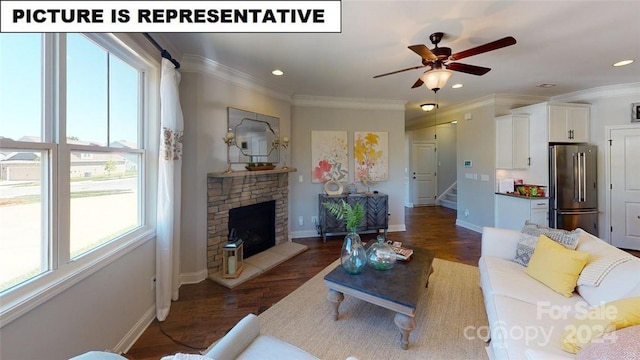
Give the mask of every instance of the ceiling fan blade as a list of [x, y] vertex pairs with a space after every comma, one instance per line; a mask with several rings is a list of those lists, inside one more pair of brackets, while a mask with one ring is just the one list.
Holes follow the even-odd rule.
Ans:
[[447, 69], [475, 75], [484, 75], [492, 69], [473, 65], [464, 64], [460, 63], [451, 63], [444, 66], [447, 68]]
[[422, 68], [426, 66], [427, 65], [418, 65], [420, 66], [416, 66], [404, 69], [391, 72], [374, 76], [373, 78], [377, 78], [381, 77], [398, 73], [406, 71], [411, 70]]
[[420, 56], [424, 59], [429, 61], [433, 61], [437, 60], [437, 56], [432, 53], [430, 49], [428, 49], [425, 45], [422, 44], [418, 45], [412, 45], [407, 47], [410, 49]]
[[411, 88], [416, 88], [421, 86], [425, 83], [419, 78], [413, 85]]
[[511, 37], [506, 37], [477, 47], [476, 47], [463, 51], [454, 54], [449, 57], [449, 60], [453, 61], [462, 59], [471, 56], [483, 53], [501, 48], [512, 45], [516, 44], [515, 38]]

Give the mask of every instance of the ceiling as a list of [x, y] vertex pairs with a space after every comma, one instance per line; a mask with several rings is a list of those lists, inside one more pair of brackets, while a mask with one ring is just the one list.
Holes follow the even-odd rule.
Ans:
[[[342, 32], [333, 34], [269, 33], [236, 34], [222, 33], [162, 33], [160, 37], [179, 53], [200, 55], [249, 75], [265, 86], [287, 94], [362, 99], [380, 99], [406, 102], [405, 118], [409, 121], [425, 115], [417, 105], [435, 100], [434, 93], [423, 86], [415, 89], [410, 88], [425, 68], [374, 79], [375, 75], [419, 65], [421, 58], [406, 47], [415, 44], [424, 44], [433, 49], [428, 36], [435, 32], [444, 32], [445, 36], [439, 46], [451, 47], [454, 53], [487, 43], [511, 35], [518, 41], [515, 45], [463, 59], [461, 63], [493, 68], [486, 75], [478, 76], [455, 72], [444, 88], [437, 93], [441, 109], [492, 94], [532, 95], [549, 97], [602, 86], [640, 82], [640, 1], [372, 1], [342, 0]], [[613, 62], [634, 58], [634, 64], [617, 68], [612, 67]], [[283, 76], [272, 76], [271, 71], [277, 68], [285, 71]], [[550, 88], [539, 88], [538, 84], [557, 84]], [[456, 82], [465, 85], [459, 89], [450, 88]]]

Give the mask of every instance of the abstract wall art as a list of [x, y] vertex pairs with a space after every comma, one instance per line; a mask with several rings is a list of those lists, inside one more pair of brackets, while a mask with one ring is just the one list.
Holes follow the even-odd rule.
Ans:
[[357, 181], [367, 180], [372, 181], [384, 181], [388, 180], [388, 132], [368, 132], [354, 131], [354, 155], [355, 171], [354, 180]]
[[311, 131], [312, 183], [323, 183], [330, 180], [342, 182], [347, 182], [349, 173], [348, 160], [348, 140], [346, 131]]

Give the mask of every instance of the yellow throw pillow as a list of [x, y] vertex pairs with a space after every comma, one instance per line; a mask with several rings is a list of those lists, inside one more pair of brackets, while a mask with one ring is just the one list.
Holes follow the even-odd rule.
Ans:
[[570, 250], [544, 235], [540, 235], [537, 245], [525, 271], [528, 275], [537, 280], [566, 297], [570, 297], [575, 289], [579, 275], [589, 259], [589, 253], [574, 250]]
[[640, 325], [640, 297], [634, 297], [630, 298], [620, 299], [605, 304], [590, 311], [591, 312], [601, 311], [599, 312], [604, 315], [617, 330], [631, 326]]
[[590, 343], [595, 339], [603, 337], [603, 341], [609, 340], [605, 338], [613, 331], [636, 325], [640, 325], [640, 297], [632, 297], [613, 301], [592, 309], [588, 312], [580, 316], [578, 320], [571, 324], [566, 326], [561, 341], [561, 346], [563, 350], [574, 354], [581, 350], [584, 346]]
[[[605, 336], [615, 330], [615, 326], [614, 328], [607, 319], [599, 319], [588, 318], [584, 319], [578, 320], [571, 324], [565, 326], [561, 341], [561, 349], [573, 354], [577, 354], [583, 347], [590, 343], [595, 339]], [[604, 341], [607, 338], [603, 338]]]

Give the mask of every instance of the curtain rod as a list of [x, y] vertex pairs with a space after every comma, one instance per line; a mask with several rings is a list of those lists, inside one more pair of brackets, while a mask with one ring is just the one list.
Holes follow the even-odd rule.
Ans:
[[162, 48], [148, 33], [142, 33], [147, 39], [150, 42], [160, 51], [162, 57], [167, 59], [173, 63], [176, 69], [180, 68], [180, 64], [177, 60], [173, 59], [171, 55], [167, 50]]

